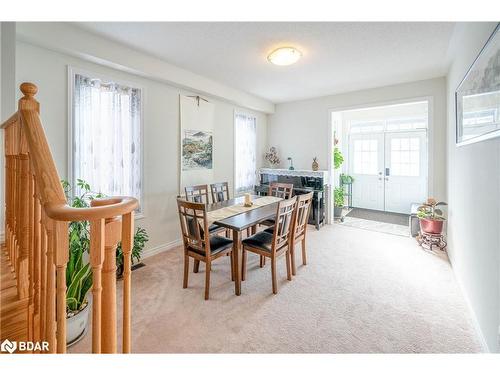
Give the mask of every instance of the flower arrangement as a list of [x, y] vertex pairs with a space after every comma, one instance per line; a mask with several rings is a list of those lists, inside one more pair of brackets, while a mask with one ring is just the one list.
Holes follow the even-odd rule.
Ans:
[[280, 159], [277, 153], [277, 149], [275, 147], [271, 147], [269, 151], [265, 153], [265, 160], [269, 162], [273, 167], [278, 166], [280, 163]]

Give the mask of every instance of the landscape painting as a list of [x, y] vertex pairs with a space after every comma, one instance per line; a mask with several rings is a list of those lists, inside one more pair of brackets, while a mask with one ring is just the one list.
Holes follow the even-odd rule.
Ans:
[[211, 169], [213, 168], [213, 139], [212, 132], [192, 130], [185, 130], [183, 135], [182, 146], [182, 170], [186, 171], [190, 170]]
[[476, 59], [456, 91], [457, 131], [457, 144], [467, 144], [481, 141], [500, 136], [500, 34], [499, 30], [500, 26], [497, 27], [479, 55]]

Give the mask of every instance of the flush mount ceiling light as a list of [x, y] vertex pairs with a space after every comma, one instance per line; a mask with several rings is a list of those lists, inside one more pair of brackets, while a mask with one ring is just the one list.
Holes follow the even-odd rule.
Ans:
[[270, 53], [267, 57], [268, 61], [276, 65], [283, 66], [290, 65], [295, 63], [299, 60], [302, 55], [300, 51], [295, 48], [291, 47], [281, 47], [276, 49]]

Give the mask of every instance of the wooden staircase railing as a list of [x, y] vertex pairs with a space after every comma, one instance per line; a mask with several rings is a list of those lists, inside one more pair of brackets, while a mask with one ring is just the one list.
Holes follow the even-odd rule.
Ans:
[[117, 352], [116, 285], [116, 246], [121, 239], [124, 259], [123, 304], [123, 353], [131, 352], [131, 313], [130, 309], [131, 287], [131, 251], [133, 243], [134, 210], [139, 206], [137, 200], [129, 197], [114, 197], [91, 201], [91, 208], [75, 208], [69, 207], [44, 133], [39, 113], [39, 104], [34, 97], [38, 90], [33, 83], [23, 83], [20, 88], [24, 96], [19, 100], [18, 111], [0, 126], [4, 131], [5, 153], [5, 244], [7, 253], [17, 279], [17, 293], [20, 300], [27, 299], [27, 341], [48, 341], [50, 353], [66, 353], [66, 265], [68, 261], [68, 223], [74, 221], [89, 221], [91, 237], [90, 261], [93, 274], [92, 303], [92, 353], [113, 353]]

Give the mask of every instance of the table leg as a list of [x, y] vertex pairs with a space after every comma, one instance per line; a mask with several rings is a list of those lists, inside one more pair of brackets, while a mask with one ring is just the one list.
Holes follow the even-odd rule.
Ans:
[[241, 249], [241, 232], [237, 230], [233, 230], [233, 255], [234, 259], [233, 264], [234, 269], [235, 287], [235, 294], [240, 296], [241, 292], [241, 272], [240, 274], [241, 267], [241, 263], [240, 259], [241, 259], [240, 253]]

